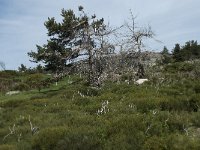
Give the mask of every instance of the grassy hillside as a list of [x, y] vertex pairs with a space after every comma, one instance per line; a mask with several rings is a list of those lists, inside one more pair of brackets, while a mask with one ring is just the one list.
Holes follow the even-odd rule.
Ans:
[[119, 83], [108, 82], [99, 89], [87, 86], [84, 80], [76, 76], [70, 78], [66, 77], [59, 82], [58, 86], [52, 84], [49, 88], [43, 89], [39, 92], [35, 90], [24, 91], [19, 94], [9, 96], [2, 93], [0, 97], [0, 150], [27, 150], [31, 149], [36, 150], [55, 150], [78, 149], [143, 149], [145, 150], [150, 149], [154, 150], [165, 149], [186, 149], [200, 149], [200, 115], [199, 111], [200, 101], [200, 80], [194, 73], [196, 67], [184, 64], [172, 64], [164, 67], [161, 71], [148, 73], [152, 75], [150, 81], [138, 86], [132, 82], [129, 84], [123, 82]]

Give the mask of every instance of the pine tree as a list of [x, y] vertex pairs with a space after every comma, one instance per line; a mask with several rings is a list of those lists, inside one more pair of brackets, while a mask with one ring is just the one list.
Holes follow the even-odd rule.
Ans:
[[162, 59], [162, 63], [165, 64], [172, 62], [171, 61], [171, 54], [170, 56], [169, 51], [166, 46], [164, 46], [163, 51], [161, 53], [163, 57]]
[[181, 49], [179, 44], [175, 44], [175, 47], [173, 51], [173, 59], [177, 62], [184, 60], [183, 59], [182, 55], [181, 54]]
[[109, 34], [110, 31], [107, 32], [106, 27], [104, 23], [104, 19], [97, 19], [95, 14], [90, 17], [85, 13], [82, 6], [79, 6], [80, 15], [77, 16], [72, 10], [62, 10], [61, 15], [63, 18], [62, 22], [56, 22], [54, 18], [49, 18], [45, 23], [45, 27], [47, 28], [48, 32], [49, 39], [45, 45], [41, 46], [37, 45], [37, 52], [32, 51], [27, 54], [32, 58], [32, 62], [43, 62], [46, 69], [52, 71], [55, 75], [61, 72], [65, 69], [66, 65], [66, 60], [71, 60], [78, 57], [81, 51], [86, 51], [85, 55], [88, 55], [87, 63], [88, 65], [88, 81], [90, 84], [94, 82], [96, 78], [98, 78], [100, 72], [96, 74], [95, 65], [95, 61], [100, 58], [103, 53], [104, 49], [104, 44], [105, 42], [103, 36]]

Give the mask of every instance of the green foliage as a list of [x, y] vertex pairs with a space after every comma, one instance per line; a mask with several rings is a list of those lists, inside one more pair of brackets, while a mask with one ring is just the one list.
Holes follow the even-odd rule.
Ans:
[[[76, 65], [71, 61], [80, 56], [82, 50], [85, 54], [89, 58], [84, 60], [88, 65], [88, 67], [82, 67], [80, 71], [87, 72], [88, 76], [88, 84], [93, 85], [99, 86], [100, 82], [97, 82], [97, 79], [102, 72], [103, 66], [102, 68], [103, 60], [98, 58], [105, 53], [105, 47], [110, 47], [115, 48], [110, 44], [102, 37], [107, 36], [111, 33], [106, 31], [106, 26], [104, 23], [104, 19], [97, 19], [95, 15], [90, 16], [85, 13], [82, 6], [79, 9], [81, 14], [77, 15], [74, 11], [70, 9], [68, 10], [62, 9], [61, 14], [62, 18], [63, 18], [61, 22], [57, 22], [53, 17], [48, 19], [44, 24], [48, 31], [49, 40], [42, 46], [37, 45], [37, 52], [32, 51], [27, 54], [32, 58], [32, 61], [37, 63], [40, 62], [44, 62], [46, 71], [50, 71], [56, 75], [63, 72], [67, 67]], [[67, 60], [69, 63], [67, 66]]]
[[37, 73], [38, 74], [33, 74], [29, 75], [26, 81], [26, 82], [29, 86], [29, 87], [33, 88], [37, 88], [39, 92], [43, 86], [43, 82], [41, 82], [45, 79], [44, 78], [43, 74]]
[[199, 94], [200, 92], [200, 84], [198, 82], [194, 87], [194, 89], [195, 93]]
[[24, 83], [20, 83], [16, 85], [15, 85], [13, 89], [16, 90], [23, 91], [27, 91], [31, 88], [30, 87], [28, 84]]
[[51, 150], [55, 149], [59, 140], [60, 140], [66, 135], [67, 131], [66, 129], [62, 127], [61, 128], [57, 127], [59, 128], [48, 128], [42, 131], [40, 131], [40, 133], [33, 138], [32, 143], [32, 147], [33, 149], [42, 150]]
[[37, 135], [33, 138], [32, 143], [32, 147], [33, 149], [42, 150], [56, 150], [75, 149], [102, 149], [100, 148], [104, 145], [101, 145], [101, 140], [99, 136], [98, 130], [95, 130], [91, 128], [89, 129], [86, 127], [77, 128], [61, 127], [58, 127], [54, 128], [48, 128], [42, 131]]
[[168, 48], [164, 46], [162, 53], [161, 51], [162, 57], [161, 64], [167, 64], [172, 62], [172, 58], [170, 54], [168, 49], [166, 49]]
[[23, 64], [22, 63], [20, 67], [18, 67], [19, 72], [26, 72], [27, 71], [27, 67]]
[[[109, 129], [108, 130], [108, 139], [106, 147], [109, 149], [141, 149], [142, 146], [144, 142], [145, 138], [144, 132], [145, 128], [144, 124], [141, 122], [143, 122], [141, 117], [139, 116], [132, 115], [128, 116], [120, 116], [114, 120], [111, 124]], [[122, 144], [119, 144], [120, 143]]]
[[9, 145], [3, 144], [5, 145], [0, 145], [0, 149], [3, 150], [16, 150], [15, 146], [13, 145]]
[[[15, 133], [9, 136], [4, 141], [0, 141], [0, 145], [6, 148], [10, 146], [14, 149], [60, 150], [69, 149], [157, 149], [199, 149], [200, 125], [200, 116], [199, 112], [200, 100], [199, 84], [200, 80], [193, 75], [197, 67], [198, 63], [178, 62], [170, 64], [165, 64], [163, 70], [158, 70], [160, 75], [164, 80], [156, 76], [152, 77], [149, 82], [141, 85], [135, 85], [131, 82], [128, 84], [122, 80], [118, 83], [108, 82], [100, 88], [95, 88], [85, 85], [85, 81], [78, 76], [67, 77], [60, 80], [58, 86], [52, 85], [44, 89], [39, 94], [36, 90], [24, 91], [17, 95], [13, 95], [9, 96], [5, 95], [0, 95], [0, 136], [4, 138], [10, 132], [8, 128], [12, 128], [13, 124], [16, 126]], [[47, 76], [43, 75], [40, 79], [37, 74], [23, 76], [19, 82], [26, 81], [36, 81], [45, 80]], [[33, 135], [30, 128], [29, 115], [32, 126], [40, 128]], [[18, 138], [20, 134], [22, 135], [19, 143]]]
[[175, 60], [175, 61], [179, 62], [177, 61], [181, 61], [184, 59], [181, 57], [180, 50], [181, 52], [180, 45], [179, 44], [175, 44], [175, 47], [173, 51], [173, 56]]
[[148, 138], [144, 144], [142, 149], [147, 150], [167, 150], [166, 144], [164, 140], [164, 139], [161, 138], [156, 136], [154, 136], [149, 138]]
[[190, 71], [194, 70], [195, 64], [186, 62], [179, 62], [175, 63], [169, 64], [165, 66], [165, 70], [168, 72], [174, 73], [179, 72], [192, 72]]
[[192, 41], [194, 40], [186, 42], [184, 46], [180, 48], [180, 45], [178, 44], [176, 44], [174, 49], [173, 52], [173, 57], [176, 62], [191, 60], [198, 59], [200, 58], [200, 45], [198, 45], [197, 41]]
[[16, 100], [5, 101], [7, 102], [2, 102], [1, 105], [5, 108], [9, 107], [13, 108], [18, 107], [23, 104], [24, 101], [22, 100], [18, 100], [14, 99]]

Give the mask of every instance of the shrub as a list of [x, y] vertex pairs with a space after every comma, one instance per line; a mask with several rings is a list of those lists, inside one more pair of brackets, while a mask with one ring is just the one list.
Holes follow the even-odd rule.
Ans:
[[44, 79], [43, 74], [37, 73], [35, 74], [33, 74], [29, 75], [26, 81], [27, 84], [32, 88], [37, 88], [39, 92], [43, 86], [43, 77]]
[[199, 108], [200, 102], [200, 95], [195, 95], [193, 96], [192, 96], [188, 102], [188, 111], [192, 111], [197, 112]]
[[39, 95], [34, 95], [30, 97], [30, 100], [41, 99], [46, 98], [48, 96], [41, 94], [37, 94]]
[[123, 74], [120, 78], [121, 81], [129, 80], [130, 81], [134, 78], [132, 73], [126, 73], [128, 74]]
[[100, 139], [99, 135], [100, 135], [98, 130], [92, 128], [88, 128], [87, 126], [85, 127], [73, 128], [63, 127], [49, 128], [42, 130], [39, 134], [34, 137], [32, 143], [32, 147], [33, 149], [42, 150], [57, 150], [76, 149], [102, 149], [101, 137]]
[[16, 150], [16, 147], [14, 145], [2, 144], [4, 145], [0, 145], [0, 150]]
[[108, 135], [108, 139], [106, 143], [106, 147], [108, 147], [108, 149], [130, 149], [139, 150], [141, 149], [143, 144], [144, 144], [145, 136], [144, 132], [146, 128], [144, 124], [143, 125], [143, 120], [141, 116], [137, 116], [133, 115], [125, 116], [122, 115], [122, 116], [115, 118], [113, 118], [113, 120], [108, 129], [107, 133]]
[[67, 133], [67, 129], [63, 127], [59, 127], [55, 128], [47, 128], [43, 130], [41, 130], [37, 136], [36, 134], [32, 141], [32, 148], [38, 150], [51, 150], [55, 149], [55, 148], [57, 145], [58, 141], [64, 138], [64, 137]]
[[148, 138], [145, 142], [142, 149], [145, 150], [167, 150], [165, 142], [162, 138], [155, 136]]
[[85, 88], [87, 87], [84, 87], [80, 89], [80, 92], [85, 95], [88, 96], [95, 96], [99, 95], [99, 90], [94, 88], [89, 87]]
[[18, 100], [14, 99], [16, 100], [11, 100], [3, 102], [2, 102], [0, 106], [4, 107], [5, 108], [9, 108], [9, 107], [13, 108], [21, 106], [26, 102], [23, 100]]
[[196, 92], [197, 94], [200, 93], [200, 84], [196, 84], [194, 87], [195, 94]]
[[82, 106], [86, 106], [92, 101], [88, 98], [84, 97], [78, 97], [80, 98], [76, 98], [73, 102], [75, 105]]
[[14, 90], [25, 91], [29, 90], [29, 88], [30, 88], [28, 84], [24, 83], [20, 83], [14, 86]]
[[101, 139], [98, 135], [98, 132], [90, 131], [84, 131], [78, 130], [78, 132], [75, 131], [68, 133], [68, 135], [63, 138], [64, 139], [59, 140], [55, 149], [56, 150], [63, 150], [70, 149], [75, 150], [79, 149], [86, 150], [92, 149], [99, 150], [103, 149], [103, 145], [101, 141]]
[[188, 136], [177, 134], [172, 134], [168, 136], [167, 136], [165, 141], [167, 148], [167, 149], [178, 150], [196, 150], [200, 149], [200, 143], [199, 139], [192, 138]]
[[190, 63], [186, 62], [176, 62], [178, 63], [173, 63], [165, 66], [165, 71], [171, 72], [172, 73], [176, 73], [177, 71], [186, 72], [192, 72], [190, 71], [194, 70], [194, 65]]

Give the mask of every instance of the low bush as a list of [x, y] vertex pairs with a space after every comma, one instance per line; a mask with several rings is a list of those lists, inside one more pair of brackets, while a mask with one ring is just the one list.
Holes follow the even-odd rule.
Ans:
[[67, 133], [67, 128], [63, 127], [58, 127], [56, 128], [47, 128], [45, 129], [40, 131], [39, 134], [35, 135], [32, 141], [32, 149], [41, 150], [54, 150], [56, 148], [58, 141], [64, 138], [64, 137]]
[[139, 150], [141, 149], [146, 137], [145, 136], [145, 132], [146, 128], [144, 123], [143, 125], [143, 120], [141, 116], [137, 116], [133, 115], [125, 116], [121, 115], [123, 116], [119, 116], [113, 120], [108, 128], [107, 135], [107, 139], [106, 146], [107, 149], [130, 149]]
[[30, 87], [28, 84], [24, 83], [20, 83], [16, 85], [15, 85], [13, 89], [15, 90], [24, 91], [28, 91]]
[[23, 105], [25, 102], [24, 100], [10, 100], [8, 101], [7, 101], [0, 103], [0, 106], [4, 108], [15, 108]]
[[175, 134], [171, 134], [166, 137], [165, 141], [167, 148], [168, 149], [177, 150], [181, 149], [179, 150], [196, 150], [200, 149], [200, 140], [197, 138], [192, 138], [188, 136], [180, 134], [174, 133]]
[[151, 136], [153, 137], [149, 137], [145, 142], [142, 148], [144, 150], [167, 150], [167, 147], [165, 142], [163, 138], [161, 138], [158, 136]]
[[92, 128], [88, 128], [87, 126], [85, 127], [73, 128], [65, 127], [47, 128], [41, 131], [33, 138], [32, 143], [32, 147], [33, 149], [42, 150], [57, 150], [76, 149], [102, 149], [101, 137], [99, 137], [100, 135], [98, 130]]
[[4, 144], [2, 145], [0, 145], [0, 150], [16, 150], [17, 149], [16, 146], [12, 145]]
[[195, 85], [194, 88], [195, 93], [199, 94], [200, 92], [200, 83], [199, 83]]

